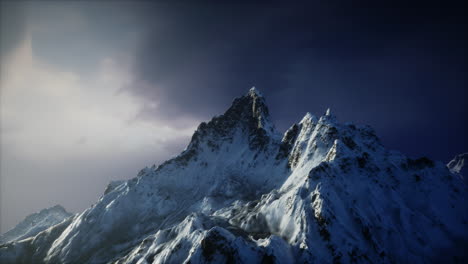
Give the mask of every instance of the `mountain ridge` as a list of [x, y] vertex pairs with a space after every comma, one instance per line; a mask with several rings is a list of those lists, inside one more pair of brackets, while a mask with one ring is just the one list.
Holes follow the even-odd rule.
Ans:
[[435, 262], [450, 249], [450, 262], [467, 259], [462, 248], [468, 237], [467, 189], [464, 180], [449, 171], [446, 165], [425, 158], [410, 159], [398, 152], [386, 150], [371, 127], [339, 123], [329, 110], [319, 118], [307, 113], [299, 123], [292, 125], [281, 137], [269, 119], [269, 112], [262, 94], [252, 88], [247, 94], [234, 100], [231, 106], [225, 113], [199, 125], [186, 149], [179, 155], [158, 166], [143, 168], [135, 178], [119, 183], [111, 183], [97, 203], [83, 212], [31, 238], [0, 246], [0, 261], [7, 263], [211, 263], [258, 263], [337, 262], [350, 263]]
[[15, 227], [1, 235], [0, 236], [0, 245], [14, 240], [21, 240], [30, 237], [34, 236], [42, 231], [63, 221], [73, 215], [68, 212], [60, 205], [56, 205], [49, 208], [43, 209], [40, 211], [27, 216], [19, 223]]

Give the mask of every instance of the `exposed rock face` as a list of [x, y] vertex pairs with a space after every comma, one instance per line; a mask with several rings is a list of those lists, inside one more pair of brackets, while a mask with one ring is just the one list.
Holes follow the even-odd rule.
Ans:
[[339, 123], [329, 110], [320, 118], [307, 114], [300, 123], [292, 125], [281, 138], [270, 121], [264, 97], [256, 90], [252, 88], [246, 95], [236, 99], [225, 113], [199, 126], [186, 149], [178, 156], [156, 167], [144, 168], [137, 177], [125, 182], [110, 184], [104, 195], [92, 207], [62, 223], [40, 233], [36, 237], [0, 246], [0, 262], [6, 263], [298, 263], [418, 263], [467, 261], [465, 255], [468, 236], [468, 192], [464, 181], [441, 163], [424, 158], [410, 159], [400, 153], [386, 150], [370, 127]]

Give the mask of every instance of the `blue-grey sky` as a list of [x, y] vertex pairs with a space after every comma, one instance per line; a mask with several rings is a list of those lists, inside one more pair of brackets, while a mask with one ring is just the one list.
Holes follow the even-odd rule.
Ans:
[[282, 132], [308, 112], [319, 116], [329, 106], [342, 122], [366, 123], [374, 127], [385, 145], [413, 157], [426, 156], [446, 162], [454, 155], [468, 150], [467, 136], [467, 15], [462, 2], [450, 1], [435, 5], [428, 2], [382, 3], [378, 1], [315, 1], [311, 3], [228, 3], [179, 1], [175, 3], [138, 1], [134, 2], [90, 1], [0, 2], [0, 74], [0, 144], [0, 231], [4, 232], [30, 213], [58, 203], [75, 212], [83, 210], [97, 200], [109, 180], [133, 178], [139, 169], [147, 165], [157, 164], [175, 155], [184, 148], [198, 123], [223, 112], [233, 99], [255, 85], [265, 96], [277, 128]]

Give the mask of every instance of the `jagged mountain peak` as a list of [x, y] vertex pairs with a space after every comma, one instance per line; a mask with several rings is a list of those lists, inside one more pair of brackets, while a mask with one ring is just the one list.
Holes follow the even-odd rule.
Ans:
[[300, 122], [291, 126], [281, 139], [276, 137], [263, 96], [252, 88], [245, 95], [235, 99], [227, 112], [199, 126], [185, 152], [156, 168], [145, 168], [132, 180], [111, 183], [96, 204], [64, 222], [40, 233], [36, 237], [0, 246], [0, 262], [5, 263], [168, 263], [369, 263], [441, 263], [448, 256], [460, 258], [468, 238], [467, 188], [461, 179], [447, 169], [443, 164], [424, 158], [413, 160], [400, 153], [386, 150], [370, 127], [338, 122], [329, 111], [319, 118], [307, 113]]
[[230, 108], [225, 112], [224, 116], [235, 119], [238, 118], [244, 122], [251, 123], [249, 124], [255, 128], [262, 128], [268, 132], [274, 132], [274, 129], [270, 119], [270, 115], [268, 107], [262, 94], [254, 87], [252, 87], [247, 94], [241, 97], [236, 98], [233, 102]]
[[[65, 208], [62, 205], [58, 204], [54, 206], [49, 208], [50, 211], [54, 211], [67, 212]], [[47, 210], [46, 208], [45, 210]]]
[[316, 123], [318, 121], [317, 117], [313, 115], [309, 112], [307, 112], [304, 116], [299, 123], [299, 124], [310, 123]]
[[249, 96], [256, 97], [263, 97], [263, 95], [254, 85], [251, 89], [250, 87], [249, 93], [248, 91]]
[[227, 141], [232, 142], [234, 138], [239, 136], [239, 133], [244, 135], [249, 141], [252, 148], [265, 146], [269, 141], [278, 139], [279, 135], [270, 119], [269, 109], [266, 104], [265, 99], [257, 89], [253, 87], [243, 96], [234, 99], [230, 107], [222, 115], [214, 117], [208, 122], [202, 122], [195, 132], [187, 149], [190, 150], [199, 146], [202, 141], [209, 142], [210, 145], [215, 144], [219, 145], [220, 141]]
[[27, 216], [27, 217], [12, 229], [4, 234], [0, 235], [0, 244], [2, 244], [10, 241], [19, 240], [34, 236], [44, 230], [56, 224], [57, 224], [70, 217], [72, 214], [68, 212], [60, 205], [55, 205], [55, 206], [48, 208], [43, 209], [40, 211]]
[[270, 119], [270, 115], [268, 107], [263, 96], [254, 86], [243, 96], [234, 99], [230, 107], [221, 115], [213, 118], [209, 123], [215, 123], [215, 125], [222, 123], [236, 124], [240, 123], [254, 129], [258, 129], [261, 128], [268, 132], [274, 132], [272, 123]]
[[27, 221], [31, 220], [31, 221], [39, 217], [47, 216], [52, 214], [57, 215], [66, 215], [70, 216], [71, 214], [68, 212], [66, 210], [62, 205], [57, 204], [57, 205], [47, 208], [43, 209], [38, 212], [27, 216], [25, 219]]
[[336, 126], [340, 125], [335, 115], [332, 114], [330, 108], [328, 108], [323, 115], [318, 118], [318, 117], [314, 115], [309, 112], [306, 113], [299, 123], [301, 125], [305, 125], [316, 124], [318, 123], [327, 125], [332, 126]]
[[466, 172], [466, 165], [468, 162], [468, 151], [467, 153], [463, 153], [456, 156], [447, 164], [447, 167], [453, 172], [461, 175], [464, 177], [466, 177], [466, 175], [464, 175]]

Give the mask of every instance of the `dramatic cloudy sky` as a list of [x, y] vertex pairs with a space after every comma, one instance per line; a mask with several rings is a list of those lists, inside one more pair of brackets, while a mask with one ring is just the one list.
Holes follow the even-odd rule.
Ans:
[[176, 4], [141, 2], [42, 2], [1, 2], [0, 31], [0, 122], [1, 155], [0, 160], [0, 231], [5, 232], [29, 213], [60, 203], [73, 212], [83, 210], [97, 200], [110, 180], [131, 178], [144, 166], [158, 163], [182, 151], [198, 123], [224, 111], [235, 97], [245, 93], [253, 84], [266, 96], [270, 111], [278, 129], [282, 132], [308, 112], [319, 116], [329, 106], [340, 120], [370, 124], [374, 127], [385, 145], [414, 157], [423, 155], [446, 162], [455, 154], [468, 151], [467, 66], [467, 25], [465, 8], [460, 4], [444, 1], [444, 5], [416, 4], [376, 6], [377, 1], [351, 2], [317, 1], [313, 4], [226, 4], [203, 2], [196, 4], [180, 1]]

